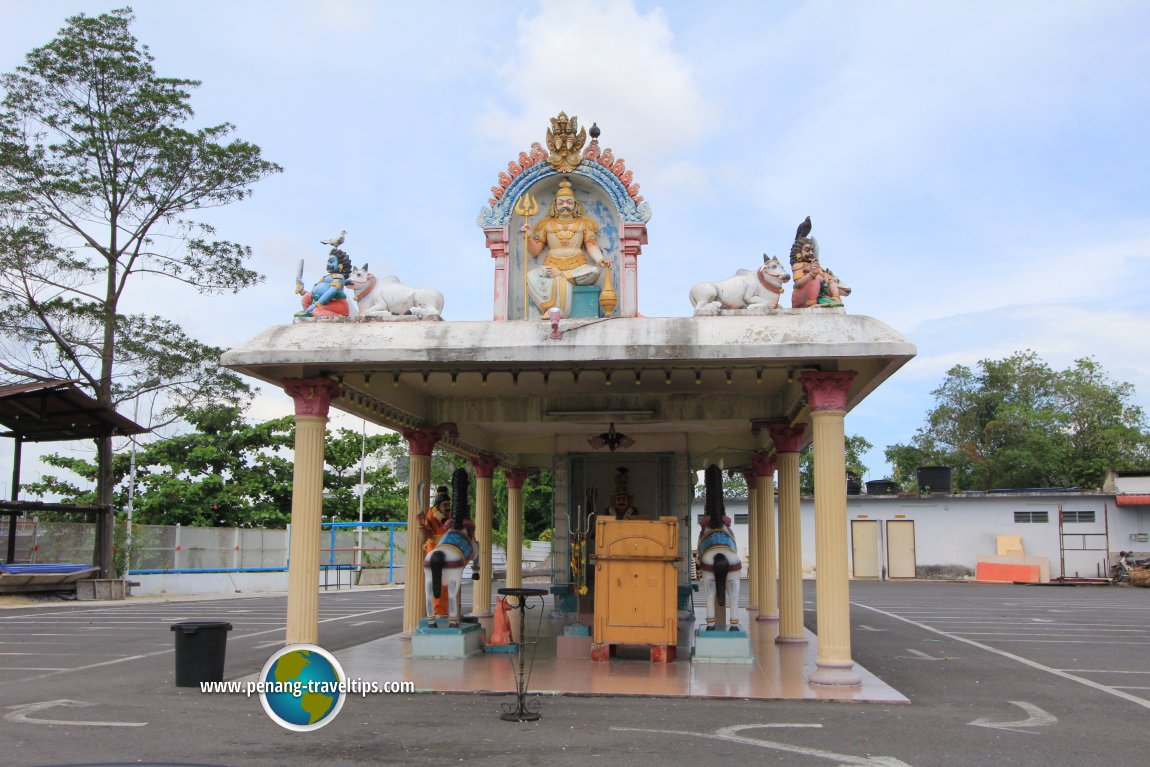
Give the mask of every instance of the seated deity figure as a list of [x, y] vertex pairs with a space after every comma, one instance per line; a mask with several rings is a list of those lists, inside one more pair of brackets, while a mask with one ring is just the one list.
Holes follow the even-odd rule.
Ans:
[[353, 313], [344, 286], [352, 267], [350, 258], [347, 253], [337, 248], [332, 248], [326, 263], [326, 273], [310, 290], [306, 290], [298, 276], [296, 281], [295, 292], [302, 296], [303, 309], [295, 313], [295, 317], [323, 317], [340, 316], [347, 317]]
[[632, 496], [629, 490], [629, 470], [625, 467], [618, 467], [615, 478], [615, 491], [611, 498], [611, 507], [603, 513], [608, 514], [614, 514], [616, 519], [623, 520], [635, 518], [639, 513], [633, 504]]
[[546, 217], [532, 228], [525, 223], [521, 230], [527, 236], [526, 243], [530, 257], [537, 258], [546, 248], [547, 252], [542, 265], [529, 270], [527, 277], [528, 295], [542, 317], [552, 308], [557, 307], [564, 318], [571, 317], [572, 289], [573, 285], [593, 285], [599, 280], [605, 265], [604, 255], [597, 242], [599, 226], [595, 220], [584, 214], [582, 205], [576, 198], [569, 181], [563, 180]]
[[804, 308], [816, 306], [829, 307], [842, 307], [843, 303], [840, 296], [839, 284], [830, 271], [822, 268], [819, 261], [818, 243], [816, 239], [809, 236], [811, 229], [810, 217], [799, 226], [790, 254], [790, 261], [793, 273], [792, 308]]

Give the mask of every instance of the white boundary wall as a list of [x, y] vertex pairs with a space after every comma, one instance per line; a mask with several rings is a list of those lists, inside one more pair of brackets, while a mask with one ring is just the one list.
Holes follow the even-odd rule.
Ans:
[[[914, 521], [916, 564], [919, 570], [955, 566], [974, 570], [978, 557], [997, 554], [997, 535], [1021, 535], [1024, 554], [1049, 558], [1051, 577], [1062, 576], [1058, 518], [1059, 512], [1094, 512], [1094, 523], [1064, 523], [1065, 576], [1094, 577], [1108, 572], [1107, 552], [1081, 550], [1106, 547], [1104, 534], [1109, 521], [1109, 552], [1114, 555], [1123, 550], [1150, 551], [1150, 542], [1139, 540], [1150, 532], [1150, 506], [1117, 506], [1114, 494], [1090, 492], [1014, 492], [921, 496], [871, 495], [847, 496], [848, 548], [850, 544], [850, 520], [867, 519], [880, 521], [903, 520]], [[812, 577], [815, 570], [814, 503], [810, 497], [801, 501], [803, 569], [805, 577]], [[746, 551], [748, 532], [745, 520], [747, 499], [726, 499], [726, 514], [736, 520], [735, 534], [742, 551]], [[1022, 516], [1033, 519], [1046, 512], [1047, 522], [1016, 522], [1015, 512], [1033, 512]], [[697, 534], [697, 519], [704, 507], [698, 500], [693, 505], [692, 522]]]

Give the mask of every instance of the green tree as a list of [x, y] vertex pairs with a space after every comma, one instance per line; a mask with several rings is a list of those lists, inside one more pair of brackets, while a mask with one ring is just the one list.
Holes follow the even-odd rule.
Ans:
[[[199, 211], [245, 199], [256, 182], [282, 169], [262, 158], [258, 146], [229, 138], [234, 126], [225, 124], [189, 130], [182, 127], [194, 117], [189, 98], [198, 81], [157, 76], [149, 51], [129, 32], [133, 14], [128, 8], [93, 17], [73, 16], [53, 41], [28, 53], [25, 64], [0, 79], [4, 92], [0, 113], [0, 354], [6, 373], [23, 379], [76, 378], [103, 404], [111, 407], [137, 393], [144, 381], [165, 387], [175, 406], [214, 401], [233, 401], [247, 389], [237, 376], [217, 368], [219, 350], [199, 343], [163, 317], [122, 313], [121, 301], [142, 276], [164, 276], [208, 293], [241, 290], [261, 278], [242, 264], [251, 256], [248, 247], [215, 238], [212, 226], [188, 217]], [[97, 500], [110, 504], [114, 485], [111, 438], [98, 441]]]
[[[866, 438], [859, 435], [846, 435], [845, 440], [845, 469], [847, 474], [862, 478], [869, 469], [862, 461], [862, 455], [874, 447]], [[800, 494], [809, 496], [814, 494], [814, 456], [813, 445], [808, 445], [800, 455]]]
[[350, 429], [340, 428], [325, 441], [324, 517], [333, 521], [356, 521], [359, 517], [359, 497], [356, 489], [360, 480], [361, 458], [364, 465], [364, 485], [363, 492], [364, 520], [369, 521], [406, 520], [407, 492], [406, 485], [401, 486], [395, 472], [386, 462], [387, 455], [402, 439], [395, 433], [365, 436]]
[[894, 444], [884, 451], [895, 472], [895, 478], [905, 490], [913, 488], [915, 468], [923, 464], [952, 466], [956, 488], [975, 489], [1069, 486], [1092, 488], [1101, 486], [1106, 470], [1144, 468], [1150, 461], [1150, 434], [1143, 409], [1131, 403], [1135, 390], [1131, 384], [1114, 382], [1097, 362], [1086, 357], [1062, 372], [1054, 370], [1030, 350], [999, 360], [981, 360], [975, 371], [963, 365], [952, 367], [940, 387], [932, 392], [936, 404], [909, 444]]
[[[182, 411], [183, 420], [195, 429], [182, 435], [147, 443], [138, 448], [133, 521], [140, 524], [181, 524], [193, 526], [283, 527], [289, 519], [292, 484], [292, 465], [287, 453], [294, 440], [292, 418], [286, 417], [254, 425], [244, 423], [239, 407], [216, 406]], [[31, 495], [56, 495], [64, 502], [91, 503], [95, 492], [82, 490], [69, 480], [46, 474], [39, 483], [26, 484], [24, 490]], [[115, 456], [112, 467], [115, 508], [127, 507], [130, 457], [122, 453]], [[98, 466], [91, 461], [51, 453], [42, 459], [46, 464], [70, 471], [91, 482], [95, 480]]]
[[[194, 526], [282, 528], [290, 521], [293, 473], [294, 420], [286, 417], [255, 424], [245, 422], [239, 409], [233, 406], [214, 406], [182, 412], [183, 418], [195, 431], [143, 445], [138, 452], [133, 521], [139, 524], [179, 524]], [[342, 428], [325, 441], [325, 515], [330, 519], [349, 522], [358, 519], [358, 498], [353, 490], [359, 483], [360, 450], [365, 448], [365, 519], [371, 522], [406, 518], [406, 490], [400, 488], [394, 473], [382, 459], [386, 448], [398, 440], [397, 434], [369, 436], [364, 446], [359, 433]], [[66, 502], [91, 502], [93, 494], [68, 480], [46, 474], [39, 483], [29, 484], [25, 490], [32, 495], [54, 494]], [[96, 476], [96, 466], [92, 461], [51, 454], [43, 459], [50, 465], [70, 471], [91, 482]], [[127, 507], [129, 455], [117, 455], [113, 465], [117, 509]]]
[[[538, 540], [552, 527], [553, 497], [552, 475], [549, 470], [542, 470], [527, 477], [523, 489], [524, 516], [523, 531], [524, 540]], [[508, 502], [508, 490], [506, 478], [501, 469], [497, 469], [493, 475], [492, 484], [493, 515], [492, 519], [493, 539], [497, 545], [504, 546], [507, 538]], [[431, 485], [427, 492], [429, 500], [436, 487], [445, 486], [450, 490], [452, 474], [456, 468], [468, 466], [466, 459], [436, 447], [432, 452], [431, 471]], [[398, 483], [406, 487], [408, 482], [408, 446], [398, 438], [386, 447], [387, 463], [394, 469]], [[402, 514], [395, 519], [404, 519], [406, 512], [406, 499]], [[474, 510], [474, 480], [472, 484], [472, 507]]]
[[[521, 531], [523, 540], [540, 540], [552, 526], [553, 498], [552, 473], [548, 470], [542, 470], [528, 475], [522, 488], [523, 510], [523, 527]], [[509, 529], [508, 522], [509, 497], [507, 480], [502, 471], [496, 471], [493, 480], [493, 537], [496, 544], [505, 546]]]

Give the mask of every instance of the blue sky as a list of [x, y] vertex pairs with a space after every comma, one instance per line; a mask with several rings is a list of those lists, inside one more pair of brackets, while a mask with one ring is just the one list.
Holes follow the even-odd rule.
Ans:
[[[625, 159], [654, 211], [639, 268], [639, 309], [648, 316], [688, 316], [690, 285], [753, 266], [764, 252], [785, 258], [797, 223], [810, 214], [824, 263], [853, 288], [847, 311], [881, 318], [916, 343], [920, 355], [848, 417], [847, 430], [874, 442], [869, 479], [885, 475], [882, 447], [911, 438], [948, 367], [1030, 348], [1058, 368], [1091, 354], [1116, 378], [1138, 386], [1138, 404], [1150, 408], [1150, 306], [1143, 286], [1150, 285], [1150, 95], [1150, 5], [1138, 2], [876, 2], [452, 2], [399, 4], [364, 0], [175, 3], [135, 1], [135, 35], [150, 47], [160, 74], [203, 80], [193, 100], [199, 124], [231, 122], [286, 172], [259, 185], [252, 200], [210, 214], [222, 235], [251, 245], [267, 282], [236, 297], [200, 297], [168, 283], [144, 283], [127, 297], [134, 309], [164, 313], [204, 340], [229, 347], [291, 317], [295, 266], [302, 257], [315, 274], [327, 250], [317, 242], [345, 228], [351, 257], [413, 285], [437, 287], [446, 294], [445, 318], [478, 321], [491, 317], [491, 262], [475, 218], [508, 161], [538, 140], [560, 109], [602, 128], [601, 144]], [[30, 49], [48, 42], [73, 12], [100, 13], [123, 3], [0, 1], [0, 71], [11, 71]], [[258, 400], [252, 414], [266, 418], [290, 412], [288, 398], [274, 392]], [[10, 477], [11, 446], [0, 443], [0, 477]]]

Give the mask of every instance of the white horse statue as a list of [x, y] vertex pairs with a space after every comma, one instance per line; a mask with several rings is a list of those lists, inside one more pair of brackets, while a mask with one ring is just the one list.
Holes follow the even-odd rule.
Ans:
[[[438, 628], [434, 603], [444, 587], [448, 592], [448, 626], [455, 629], [460, 625], [462, 611], [461, 600], [463, 568], [471, 561], [478, 565], [478, 548], [474, 535], [474, 526], [469, 519], [468, 476], [465, 469], [457, 468], [452, 476], [453, 496], [452, 528], [442, 535], [436, 547], [424, 557], [425, 603], [428, 628]], [[478, 579], [479, 575], [473, 567], [472, 579]]]
[[420, 319], [440, 319], [444, 303], [444, 297], [440, 291], [429, 288], [414, 288], [401, 284], [397, 277], [390, 275], [378, 278], [368, 271], [368, 264], [353, 270], [345, 283], [354, 295], [361, 316], [380, 317], [410, 315]]
[[740, 268], [734, 276], [718, 282], [702, 282], [695, 285], [689, 293], [695, 316], [712, 316], [727, 313], [750, 314], [765, 314], [776, 310], [783, 290], [783, 284], [791, 279], [790, 275], [777, 259], [764, 254], [764, 265], [755, 271]]
[[739, 631], [738, 606], [741, 564], [734, 535], [724, 520], [724, 506], [722, 496], [722, 473], [718, 466], [712, 464], [705, 470], [706, 514], [696, 548], [698, 566], [706, 600], [706, 630], [711, 631], [719, 630], [728, 624], [730, 631]]

